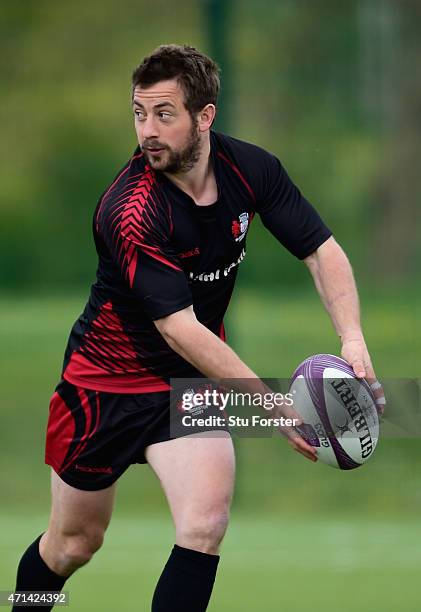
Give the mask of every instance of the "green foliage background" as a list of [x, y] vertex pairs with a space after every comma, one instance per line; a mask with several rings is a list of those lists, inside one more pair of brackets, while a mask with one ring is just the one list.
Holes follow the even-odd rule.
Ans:
[[[227, 42], [222, 75], [224, 111], [234, 135], [257, 143], [276, 153], [307, 197], [313, 201], [351, 257], [361, 281], [377, 285], [410, 283], [417, 270], [416, 207], [420, 194], [414, 157], [418, 143], [420, 92], [415, 67], [419, 45], [415, 23], [420, 10], [416, 3], [367, 0], [339, 3], [329, 0], [283, 0], [226, 2], [224, 25], [216, 23], [216, 35], [226, 32]], [[162, 42], [189, 42], [209, 52], [209, 7], [215, 0], [181, 2], [176, 8], [163, 1], [84, 2], [58, 3], [47, 0], [18, 0], [0, 7], [0, 35], [2, 42], [1, 84], [2, 90], [0, 160], [1, 201], [0, 282], [7, 290], [68, 290], [70, 286], [83, 288], [94, 277], [95, 257], [90, 230], [91, 215], [98, 197], [137, 145], [130, 110], [130, 79], [132, 70], [146, 53]], [[255, 228], [251, 246], [254, 252], [243, 279], [252, 286], [266, 287], [273, 280], [271, 263], [275, 257], [283, 285], [295, 286], [306, 282], [301, 267], [291, 266], [289, 255], [280, 253], [275, 241], [269, 241], [261, 228]]]
[[[137, 145], [130, 112], [130, 73], [145, 54], [162, 42], [187, 42], [209, 52], [223, 49], [222, 40], [210, 41], [209, 32], [226, 33], [226, 52], [222, 62], [224, 121], [232, 134], [276, 152], [305, 195], [314, 203], [352, 260], [361, 293], [364, 329], [379, 377], [391, 378], [420, 377], [419, 218], [420, 187], [418, 177], [421, 85], [416, 66], [421, 51], [416, 22], [421, 15], [420, 4], [411, 0], [354, 0], [343, 4], [330, 0], [226, 1], [218, 23], [209, 22], [216, 0], [189, 0], [178, 3], [120, 0], [57, 2], [50, 0], [18, 0], [0, 5], [0, 120], [2, 128], [0, 143], [0, 354], [1, 392], [0, 430], [2, 554], [0, 558], [0, 589], [13, 588], [15, 566], [22, 550], [47, 524], [49, 504], [48, 468], [43, 465], [44, 432], [49, 398], [58, 379], [68, 330], [82, 309], [95, 274], [96, 256], [91, 234], [91, 218], [97, 199]], [[224, 564], [211, 610], [225, 611], [264, 609], [300, 612], [308, 608], [328, 612], [363, 610], [369, 612], [411, 612], [420, 609], [417, 574], [420, 562], [418, 520], [421, 508], [419, 439], [414, 430], [409, 436], [383, 438], [372, 460], [363, 468], [347, 474], [319, 465], [313, 466], [293, 454], [281, 440], [237, 440], [238, 474], [232, 526], [224, 547]], [[283, 251], [255, 220], [228, 322], [229, 339], [244, 360], [263, 377], [287, 377], [302, 359], [315, 352], [339, 352], [338, 342], [302, 264]], [[71, 580], [75, 611], [148, 609], [149, 596], [173, 538], [164, 498], [147, 466], [133, 468], [121, 479], [115, 519], [110, 528], [106, 546], [96, 560]], [[402, 401], [389, 407], [392, 422], [402, 412], [419, 417], [419, 406]], [[107, 576], [126, 593], [123, 601], [104, 583]], [[349, 584], [359, 584], [358, 596], [353, 596]]]

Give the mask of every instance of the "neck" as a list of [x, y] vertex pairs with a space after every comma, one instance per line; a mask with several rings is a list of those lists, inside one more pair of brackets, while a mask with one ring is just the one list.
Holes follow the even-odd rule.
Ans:
[[188, 171], [177, 173], [164, 173], [167, 177], [181, 189], [190, 195], [196, 202], [200, 202], [204, 193], [206, 192], [210, 178], [213, 177], [213, 171], [210, 159], [210, 137], [208, 132], [203, 139], [199, 159], [193, 167]]

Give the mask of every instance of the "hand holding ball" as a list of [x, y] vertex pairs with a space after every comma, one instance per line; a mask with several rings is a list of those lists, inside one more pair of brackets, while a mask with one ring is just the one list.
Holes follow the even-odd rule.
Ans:
[[375, 399], [368, 383], [363, 379], [358, 379], [349, 364], [341, 358], [327, 354], [319, 354], [308, 358], [300, 364], [293, 374], [290, 390], [294, 397], [294, 406], [303, 420], [303, 424], [296, 428], [302, 437], [312, 446], [317, 448], [317, 457], [324, 463], [343, 470], [353, 469], [365, 463], [372, 455], [377, 445], [379, 434], [379, 422]]

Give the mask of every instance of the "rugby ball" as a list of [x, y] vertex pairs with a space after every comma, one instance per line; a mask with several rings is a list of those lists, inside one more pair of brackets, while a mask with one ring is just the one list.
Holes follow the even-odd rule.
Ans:
[[343, 470], [351, 470], [365, 463], [372, 455], [377, 445], [379, 434], [379, 422], [374, 398], [367, 380], [356, 378], [351, 366], [344, 360], [336, 356], [328, 354], [318, 354], [308, 358], [299, 365], [293, 374], [289, 391], [293, 396], [294, 408], [303, 420], [303, 424], [296, 428], [302, 437], [312, 446], [317, 448], [317, 456], [321, 462]]

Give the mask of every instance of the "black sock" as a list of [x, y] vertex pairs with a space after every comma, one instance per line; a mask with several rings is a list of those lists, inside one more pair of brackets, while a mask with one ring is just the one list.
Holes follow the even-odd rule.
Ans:
[[215, 579], [219, 559], [219, 555], [212, 555], [185, 548], [175, 545], [161, 575], [155, 590], [152, 602], [152, 612], [204, 612], [207, 608]]
[[[60, 591], [64, 585], [67, 578], [58, 575], [49, 568], [41, 557], [39, 551], [39, 542], [43, 534], [41, 534], [28, 548], [23, 555], [18, 566], [16, 587], [15, 591]], [[22, 606], [16, 605], [12, 608], [12, 612], [20, 612], [29, 610], [27, 606]], [[42, 606], [45, 612], [52, 609], [52, 607]]]

